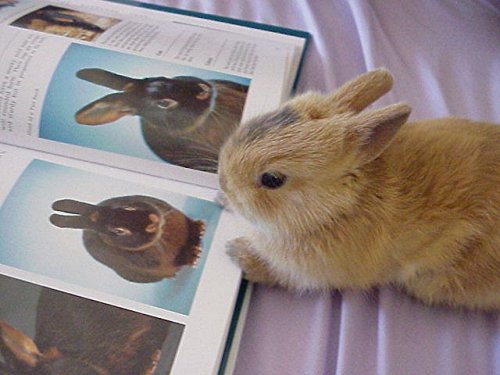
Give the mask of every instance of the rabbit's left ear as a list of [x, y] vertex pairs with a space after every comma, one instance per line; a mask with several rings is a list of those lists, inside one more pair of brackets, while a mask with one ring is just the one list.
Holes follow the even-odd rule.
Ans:
[[345, 140], [347, 149], [354, 153], [361, 164], [365, 164], [370, 162], [379, 156], [389, 145], [400, 128], [407, 120], [412, 109], [406, 104], [400, 103], [364, 113], [353, 117], [351, 121], [346, 128], [346, 135]]
[[79, 110], [75, 115], [75, 119], [77, 123], [85, 125], [100, 125], [109, 123], [117, 120], [124, 116], [131, 115], [135, 115], [139, 112], [134, 106], [127, 93], [114, 93], [105, 96], [87, 105]]

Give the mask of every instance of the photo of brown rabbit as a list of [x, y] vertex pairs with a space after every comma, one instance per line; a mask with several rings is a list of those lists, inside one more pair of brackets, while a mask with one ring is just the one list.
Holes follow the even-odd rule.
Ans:
[[253, 224], [255, 230], [251, 237], [239, 238], [228, 243], [228, 253], [241, 267], [249, 280], [301, 291], [343, 289], [364, 290], [391, 284], [425, 303], [477, 309], [500, 309], [500, 126], [456, 118], [407, 122], [412, 108], [402, 103], [378, 109], [365, 109], [392, 88], [393, 78], [387, 70], [379, 69], [364, 74], [346, 83], [332, 94], [306, 93], [291, 100], [274, 112], [262, 115], [241, 125], [229, 139], [221, 151], [219, 170], [220, 186], [230, 206]]
[[204, 80], [194, 76], [162, 77], [151, 77], [140, 79], [132, 78], [97, 68], [88, 68], [77, 71], [77, 78], [118, 91], [97, 99], [77, 111], [74, 118], [78, 124], [95, 126], [111, 123], [125, 116], [139, 116], [144, 139], [149, 148], [160, 158], [175, 165], [216, 173], [220, 147], [240, 122], [247, 94], [248, 86], [227, 80]]
[[[127, 310], [46, 288], [42, 288], [36, 307], [34, 328], [35, 332], [33, 338], [8, 322], [0, 319], [0, 354], [4, 357], [0, 364], [0, 374], [5, 375], [118, 375], [122, 374], [153, 375], [162, 356], [162, 345], [171, 345], [176, 350], [182, 328], [179, 324]], [[170, 362], [161, 366], [171, 366]]]
[[94, 40], [112, 26], [121, 21], [118, 19], [60, 7], [49, 5], [24, 15], [10, 24], [13, 26], [58, 35], [81, 40], [90, 41]]
[[49, 219], [52, 224], [60, 228], [81, 229], [84, 247], [93, 258], [109, 267], [126, 280], [141, 283], [155, 282], [167, 278], [174, 278], [179, 270], [185, 266], [195, 266], [202, 251], [201, 241], [205, 230], [205, 223], [200, 220], [194, 220], [164, 201], [148, 196], [133, 195], [109, 198], [95, 205], [71, 199], [62, 199], [53, 203], [53, 209], [65, 214], [52, 214]]

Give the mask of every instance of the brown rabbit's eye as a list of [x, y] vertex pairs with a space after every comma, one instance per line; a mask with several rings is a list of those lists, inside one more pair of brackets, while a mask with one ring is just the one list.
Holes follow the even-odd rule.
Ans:
[[178, 104], [178, 102], [172, 99], [171, 99], [165, 98], [167, 99], [162, 99], [158, 100], [156, 104], [159, 108], [166, 109], [171, 109], [175, 108]]
[[274, 172], [265, 172], [261, 175], [260, 180], [260, 184], [265, 187], [271, 189], [275, 189], [280, 187], [286, 182], [287, 178], [284, 174], [283, 174], [279, 172], [272, 171]]
[[118, 236], [127, 236], [131, 234], [131, 231], [125, 228], [119, 227], [113, 227], [108, 229], [110, 232]]

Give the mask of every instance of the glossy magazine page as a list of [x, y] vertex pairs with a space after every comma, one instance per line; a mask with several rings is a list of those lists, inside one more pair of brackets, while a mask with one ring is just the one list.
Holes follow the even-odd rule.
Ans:
[[[225, 242], [243, 231], [244, 226], [232, 214], [222, 210], [214, 201], [214, 190], [47, 154], [6, 145], [0, 145], [0, 167], [2, 178], [0, 193], [0, 266], [2, 297], [0, 305], [0, 347], [7, 347], [2, 364], [14, 372], [25, 364], [14, 352], [19, 345], [8, 344], [20, 338], [11, 331], [16, 330], [41, 348], [55, 347], [61, 354], [42, 361], [78, 359], [114, 374], [130, 374], [118, 371], [124, 364], [117, 359], [121, 354], [115, 350], [116, 342], [102, 349], [108, 353], [106, 358], [96, 362], [89, 360], [88, 347], [92, 342], [110, 341], [113, 335], [102, 331], [107, 329], [95, 315], [106, 314], [110, 330], [124, 329], [137, 320], [146, 322], [124, 338], [123, 346], [130, 345], [130, 352], [141, 352], [143, 333], [147, 338], [152, 324], [164, 333], [154, 337], [159, 346], [147, 350], [148, 363], [162, 363], [171, 370], [150, 372], [156, 374], [212, 374], [218, 371], [240, 286], [240, 271], [225, 254]], [[77, 330], [80, 320], [95, 322], [96, 332], [81, 336]], [[57, 318], [59, 308], [43, 306], [65, 306], [67, 319]], [[38, 333], [40, 329], [52, 330], [58, 334]], [[24, 311], [23, 303], [29, 303], [31, 311]], [[11, 354], [18, 359], [12, 363]], [[11, 301], [17, 297], [20, 304]], [[17, 344], [25, 345], [24, 339]]]
[[307, 38], [237, 25], [220, 21], [102, 1], [56, 1], [48, 2], [21, 0], [0, 8], [0, 28], [2, 36], [0, 43], [0, 134], [5, 142], [89, 161], [213, 187], [217, 185], [215, 175], [219, 149], [227, 137], [240, 122], [261, 112], [276, 108], [290, 93], [297, 74]]

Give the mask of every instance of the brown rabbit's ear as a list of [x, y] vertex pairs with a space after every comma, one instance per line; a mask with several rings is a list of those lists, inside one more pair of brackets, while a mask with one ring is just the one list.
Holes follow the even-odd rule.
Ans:
[[353, 112], [358, 113], [374, 102], [390, 90], [393, 84], [393, 79], [391, 74], [385, 69], [377, 69], [363, 74], [343, 84], [338, 90], [326, 97], [326, 102], [327, 106], [334, 110], [334, 114], [349, 112]]
[[356, 122], [351, 124], [346, 128], [346, 142], [348, 149], [352, 150], [357, 156], [358, 160], [361, 164], [365, 164], [375, 159], [387, 148], [402, 125], [406, 122], [412, 109], [406, 104], [399, 103], [379, 109], [367, 112], [354, 117], [351, 120]]
[[79, 70], [76, 74], [76, 76], [81, 79], [95, 84], [113, 89], [123, 91], [129, 86], [140, 80], [121, 75], [97, 68], [86, 68]]
[[125, 93], [113, 93], [95, 101], [87, 105], [78, 111], [75, 115], [75, 119], [77, 123], [87, 125], [100, 125], [116, 121], [122, 117], [128, 115], [134, 115], [138, 113], [137, 109], [130, 105]]
[[18, 366], [21, 365], [33, 368], [37, 365], [38, 361], [43, 357], [33, 340], [20, 331], [16, 329], [4, 322], [0, 320], [0, 349], [7, 362]]

